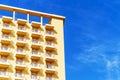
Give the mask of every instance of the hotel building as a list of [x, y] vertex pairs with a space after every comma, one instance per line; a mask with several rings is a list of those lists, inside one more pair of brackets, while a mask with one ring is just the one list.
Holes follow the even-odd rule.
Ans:
[[[0, 20], [0, 80], [65, 80], [65, 72], [64, 53], [64, 35], [63, 37], [64, 29], [63, 30], [64, 22], [65, 17], [57, 15], [44, 13], [30, 10], [20, 8], [4, 5], [1, 4], [0, 6], [0, 10], [3, 11], [7, 11], [11, 13], [12, 15], [13, 16], [9, 16], [1, 15]], [[16, 17], [17, 13], [23, 14], [26, 15], [26, 19], [18, 18]], [[37, 16], [41, 20], [37, 21], [31, 21], [30, 17], [32, 16]], [[50, 19], [49, 20], [47, 23], [44, 23], [44, 18]]]

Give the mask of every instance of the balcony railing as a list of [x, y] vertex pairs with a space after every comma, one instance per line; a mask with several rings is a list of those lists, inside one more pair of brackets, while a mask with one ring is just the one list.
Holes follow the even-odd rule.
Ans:
[[46, 31], [46, 35], [53, 36], [54, 36], [54, 32], [50, 31]]
[[20, 41], [26, 41], [24, 37], [18, 37], [17, 40]]
[[23, 26], [18, 26], [18, 30], [22, 31], [26, 31], [26, 28]]
[[34, 28], [32, 30], [33, 33], [37, 33], [37, 34], [42, 32], [38, 29]]
[[46, 65], [46, 68], [49, 69], [55, 69], [55, 66], [51, 65]]
[[4, 71], [0, 71], [0, 76], [3, 76], [1, 77], [5, 76], [9, 76], [8, 72]]
[[12, 27], [8, 24], [3, 24], [3, 28], [12, 29]]
[[5, 51], [10, 51], [11, 49], [10, 48], [6, 46], [2, 46], [1, 48], [0, 46], [0, 50]]
[[39, 77], [36, 75], [32, 76], [34, 75], [31, 75], [31, 80], [41, 80], [40, 77]]
[[55, 77], [54, 79], [51, 75], [51, 77], [46, 77], [46, 80], [55, 80]]
[[21, 48], [18, 48], [17, 51], [17, 53], [23, 54], [27, 52], [23, 49]]
[[20, 78], [24, 78], [24, 75], [21, 73], [17, 73], [16, 72], [15, 77]]
[[32, 43], [36, 44], [40, 44], [40, 41], [36, 40], [37, 39], [32, 39]]
[[46, 57], [54, 58], [55, 55], [51, 53], [46, 53]]
[[8, 35], [2, 35], [2, 39], [10, 39], [10, 36]]
[[38, 56], [41, 54], [37, 51], [32, 51], [32, 53], [30, 54]]
[[36, 63], [32, 63], [31, 66], [32, 67], [40, 67], [40, 64]]
[[16, 61], [16, 64], [19, 65], [24, 65], [26, 64], [22, 61]]
[[47, 40], [46, 45], [51, 47], [55, 47], [55, 44], [52, 42], [48, 41]]
[[9, 60], [5, 59], [0, 58], [0, 63], [8, 63], [8, 61]]

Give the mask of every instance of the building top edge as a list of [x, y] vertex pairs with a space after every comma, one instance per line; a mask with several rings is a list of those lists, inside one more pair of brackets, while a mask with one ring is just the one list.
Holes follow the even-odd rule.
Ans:
[[52, 14], [41, 12], [36, 11], [32, 10], [30, 10], [22, 8], [15, 7], [6, 5], [0, 4], [0, 10], [6, 10], [14, 12], [14, 11], [17, 12], [25, 14], [29, 14], [35, 16], [40, 16], [48, 18], [52, 18], [65, 19], [65, 17], [63, 16]]

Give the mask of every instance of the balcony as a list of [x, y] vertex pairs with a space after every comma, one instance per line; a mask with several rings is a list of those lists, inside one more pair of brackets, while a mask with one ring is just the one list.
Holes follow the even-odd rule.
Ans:
[[31, 74], [31, 79], [29, 80], [41, 80], [39, 76], [35, 75], [32, 76]]
[[32, 28], [32, 36], [35, 37], [40, 37], [40, 35], [42, 35], [40, 30], [37, 28]]
[[56, 48], [54, 43], [50, 41], [46, 41], [46, 49], [51, 50], [55, 49]]
[[24, 35], [25, 34], [27, 33], [27, 28], [25, 26], [19, 25], [18, 26], [17, 33], [20, 34]]
[[40, 48], [42, 46], [39, 40], [35, 39], [32, 39], [32, 48]]
[[9, 67], [10, 64], [8, 60], [6, 59], [2, 59], [1, 57], [0, 62], [0, 67], [7, 68], [5, 67]]
[[26, 54], [26, 50], [25, 50], [22, 48], [18, 48], [16, 54], [16, 56], [20, 57], [24, 57]]
[[46, 31], [46, 39], [51, 40], [55, 38], [55, 33], [52, 31]]
[[3, 34], [1, 39], [1, 43], [9, 44], [11, 42], [11, 38], [10, 35], [7, 35]]
[[36, 51], [33, 50], [31, 53], [31, 57], [35, 59], [39, 59], [41, 56], [40, 57], [40, 52]]
[[9, 55], [11, 52], [11, 48], [7, 47], [7, 45], [5, 46], [0, 47], [0, 54], [7, 55]]
[[4, 23], [2, 27], [2, 31], [5, 32], [9, 32], [9, 34], [12, 30], [12, 26], [11, 28], [10, 24]]
[[25, 63], [24, 63], [20, 61], [16, 61], [16, 69], [24, 69], [26, 67]]
[[56, 71], [55, 66], [51, 65], [48, 65], [47, 63], [46, 69], [46, 73], [55, 73]]
[[39, 71], [41, 68], [39, 63], [32, 63], [31, 66], [31, 71]]
[[8, 72], [4, 71], [0, 71], [0, 80], [9, 80], [10, 76], [9, 76]]
[[47, 78], [46, 76], [46, 80], [55, 80], [52, 76], [48, 76]]
[[28, 43], [27, 42], [25, 38], [23, 37], [18, 37], [17, 40], [17, 45], [24, 46]]
[[46, 53], [46, 61], [55, 61], [56, 59], [55, 60], [55, 55], [52, 53]]
[[25, 78], [23, 74], [21, 73], [16, 73], [15, 76], [15, 80], [25, 80]]

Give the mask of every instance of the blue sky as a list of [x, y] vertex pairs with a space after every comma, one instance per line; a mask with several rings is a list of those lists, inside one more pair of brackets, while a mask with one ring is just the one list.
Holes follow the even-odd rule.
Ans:
[[70, 0], [0, 0], [0, 3], [3, 4], [34, 10], [44, 12], [56, 14], [65, 16], [66, 18], [64, 29], [65, 35], [65, 52], [66, 72], [66, 80], [120, 80], [120, 0]]

